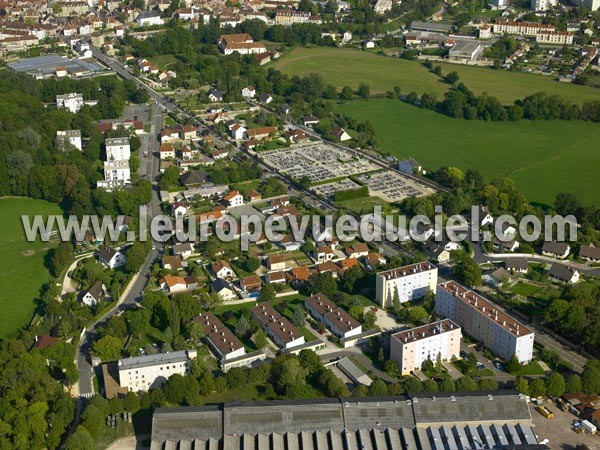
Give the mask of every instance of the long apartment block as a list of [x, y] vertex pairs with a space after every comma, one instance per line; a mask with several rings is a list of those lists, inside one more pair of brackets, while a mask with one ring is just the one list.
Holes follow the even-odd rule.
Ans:
[[528, 363], [532, 359], [534, 339], [534, 332], [509, 315], [489, 300], [454, 281], [449, 281], [438, 284], [436, 296], [435, 311], [439, 316], [450, 319], [463, 328], [464, 332], [482, 343], [498, 356], [506, 360], [510, 359], [514, 354], [521, 363]]

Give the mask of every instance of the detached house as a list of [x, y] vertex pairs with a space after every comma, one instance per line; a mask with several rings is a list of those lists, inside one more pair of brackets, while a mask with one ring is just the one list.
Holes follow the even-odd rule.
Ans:
[[119, 251], [111, 247], [106, 246], [99, 250], [97, 254], [98, 260], [109, 268], [114, 269], [123, 266], [125, 263], [125, 255]]
[[254, 98], [256, 95], [256, 91], [254, 87], [252, 86], [248, 86], [244, 88], [243, 88], [241, 92], [241, 93], [243, 97], [248, 99], [250, 98]]
[[521, 273], [528, 273], [528, 262], [526, 258], [509, 258], [505, 263], [505, 267], [507, 271], [511, 272], [512, 274]]
[[184, 260], [188, 258], [194, 253], [194, 249], [192, 244], [190, 243], [181, 243], [173, 246], [173, 253], [178, 256], [179, 256]]
[[332, 131], [332, 134], [337, 141], [342, 142], [347, 141], [352, 139], [352, 138], [343, 128], [339, 127], [335, 127]]
[[563, 264], [556, 263], [552, 265], [549, 271], [549, 276], [556, 281], [565, 283], [570, 284], [574, 284], [579, 281], [580, 275], [577, 270]]
[[232, 191], [224, 197], [224, 201], [226, 202], [228, 207], [232, 207], [239, 206], [244, 204], [243, 196], [240, 192], [236, 191]]
[[94, 285], [82, 296], [81, 301], [82, 303], [90, 307], [95, 306], [103, 299], [106, 293], [106, 286], [99, 280], [94, 283]]
[[548, 256], [560, 259], [565, 259], [569, 255], [571, 248], [568, 244], [564, 242], [559, 242], [554, 241], [550, 242], [545, 242], [542, 247], [542, 255]]
[[353, 258], [358, 259], [362, 257], [368, 256], [369, 252], [369, 251], [368, 247], [366, 243], [355, 243], [355, 244], [346, 248], [346, 253], [349, 258]]
[[212, 102], [222, 102], [223, 100], [223, 93], [219, 90], [213, 88], [208, 91], [207, 96], [208, 100]]
[[214, 281], [210, 284], [211, 291], [219, 296], [224, 301], [230, 301], [238, 298], [237, 295], [231, 285], [224, 279], [219, 278]]
[[579, 256], [584, 259], [591, 262], [596, 262], [600, 261], [600, 248], [596, 247], [592, 244], [588, 246], [581, 246], [579, 253]]
[[235, 273], [233, 269], [229, 263], [223, 260], [218, 260], [217, 262], [213, 263], [212, 267], [212, 271], [215, 277], [222, 279], [230, 279], [234, 277]]

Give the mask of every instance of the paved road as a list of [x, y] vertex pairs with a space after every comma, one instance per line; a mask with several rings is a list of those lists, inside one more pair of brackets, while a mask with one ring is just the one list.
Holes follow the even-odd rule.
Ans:
[[[152, 266], [162, 250], [162, 244], [154, 243], [153, 248], [148, 255], [139, 272], [133, 278], [121, 295], [118, 302], [113, 308], [84, 330], [76, 351], [76, 362], [79, 372], [79, 380], [77, 384], [77, 391], [80, 399], [90, 398], [94, 393], [93, 383], [94, 371], [88, 356], [98, 327], [107, 323], [112, 317], [135, 304], [140, 298], [149, 279]], [[142, 152], [148, 150], [148, 156], [145, 164], [140, 166], [140, 175], [152, 181], [153, 185], [152, 201], [149, 206], [151, 215], [160, 214], [160, 202], [158, 196], [158, 188], [156, 184], [159, 169], [158, 150], [159, 144], [156, 137], [162, 126], [162, 107], [155, 103], [152, 107], [153, 118], [150, 133], [142, 141]], [[85, 407], [85, 402], [81, 400], [78, 404], [78, 413]]]

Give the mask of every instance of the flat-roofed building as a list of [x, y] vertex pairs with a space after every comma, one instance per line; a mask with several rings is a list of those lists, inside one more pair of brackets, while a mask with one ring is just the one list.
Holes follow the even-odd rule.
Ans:
[[505, 34], [531, 36], [535, 36], [540, 32], [555, 31], [555, 26], [551, 24], [546, 24], [534, 22], [521, 22], [499, 21], [493, 24], [493, 33], [498, 34]]
[[133, 392], [144, 391], [160, 386], [171, 376], [175, 374], [184, 375], [189, 374], [190, 361], [196, 357], [196, 350], [182, 350], [180, 351], [126, 358], [118, 361], [119, 382], [120, 386]]
[[499, 307], [482, 296], [453, 281], [438, 284], [436, 293], [435, 312], [440, 316], [450, 319], [463, 328], [465, 333], [479, 341], [497, 355], [506, 360], [514, 356], [522, 363], [527, 363], [531, 361], [533, 354], [534, 332], [503, 311]]
[[317, 294], [313, 296], [305, 299], [305, 306], [307, 311], [316, 319], [322, 322], [337, 336], [341, 338], [347, 338], [362, 333], [362, 325], [346, 311], [335, 304], [324, 294]]
[[82, 152], [82, 145], [81, 130], [59, 130], [56, 134], [56, 138], [55, 140], [57, 148], [63, 151], [66, 151], [74, 148]]
[[129, 160], [131, 156], [130, 143], [128, 138], [118, 137], [120, 138], [109, 138], [105, 139], [106, 156], [106, 160], [109, 161], [113, 160], [118, 161], [125, 160]]
[[439, 355], [442, 361], [447, 361], [460, 356], [461, 328], [451, 320], [445, 319], [440, 321], [392, 334], [390, 342], [390, 358], [397, 363], [402, 375], [409, 375], [412, 371], [421, 369], [424, 362], [428, 360], [436, 362]]
[[254, 318], [277, 346], [283, 349], [287, 349], [301, 345], [305, 343], [305, 339], [302, 333], [286, 318], [276, 311], [267, 301], [252, 308], [251, 311]]
[[376, 275], [376, 301], [382, 306], [386, 308], [392, 307], [396, 292], [400, 303], [421, 298], [430, 292], [435, 292], [437, 281], [437, 267], [426, 261], [381, 272]]

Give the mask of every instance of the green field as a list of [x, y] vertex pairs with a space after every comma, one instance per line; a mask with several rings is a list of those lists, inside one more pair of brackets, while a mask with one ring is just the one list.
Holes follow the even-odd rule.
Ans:
[[[431, 73], [418, 61], [409, 61], [357, 50], [323, 47], [309, 48], [297, 47], [270, 65], [289, 75], [304, 75], [314, 72], [322, 74], [326, 81], [340, 88], [347, 85], [356, 89], [361, 82], [369, 83], [372, 94], [383, 93], [399, 85], [401, 92], [433, 93], [440, 99], [449, 86], [441, 81], [438, 77]], [[472, 90], [477, 93], [486, 92], [506, 103], [511, 103], [516, 99], [539, 92], [555, 94], [577, 103], [592, 100], [600, 100], [600, 89], [557, 82], [554, 78], [522, 73], [460, 65], [442, 64], [444, 74], [453, 71], [458, 72], [462, 81]]]
[[590, 203], [600, 201], [600, 187], [596, 178], [600, 165], [600, 154], [597, 150], [600, 139], [600, 128], [598, 124], [579, 121], [539, 121], [499, 122], [470, 121], [452, 118], [427, 110], [408, 105], [397, 100], [382, 99], [347, 103], [336, 106], [337, 110], [360, 121], [368, 120], [373, 123], [382, 148], [399, 158], [413, 157], [429, 169], [436, 169], [442, 166], [454, 166], [464, 169], [477, 168], [489, 178], [510, 175], [529, 200], [547, 204], [552, 203], [557, 193], [565, 191], [574, 192], [583, 200]]
[[62, 214], [58, 206], [44, 201], [22, 198], [0, 199], [0, 227], [2, 234], [0, 241], [0, 249], [2, 256], [0, 260], [0, 291], [2, 295], [2, 308], [3, 312], [0, 316], [0, 338], [4, 337], [30, 322], [36, 307], [35, 299], [39, 298], [41, 286], [49, 280], [50, 276], [44, 265], [44, 257], [47, 251], [54, 244], [39, 242], [27, 242], [24, 234], [20, 214], [30, 215], [41, 214], [45, 216], [49, 214]]

